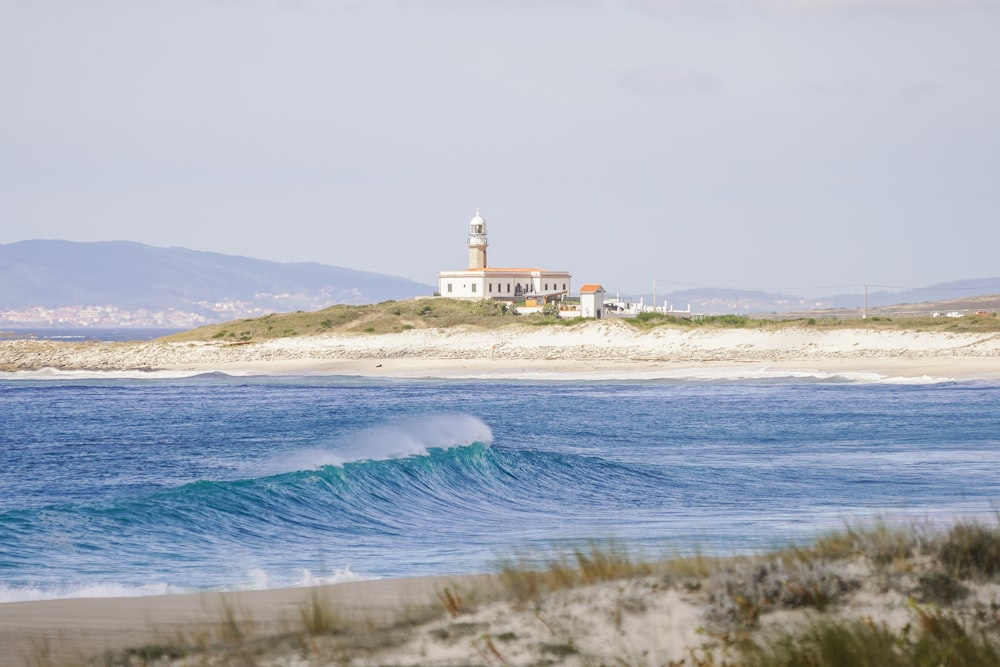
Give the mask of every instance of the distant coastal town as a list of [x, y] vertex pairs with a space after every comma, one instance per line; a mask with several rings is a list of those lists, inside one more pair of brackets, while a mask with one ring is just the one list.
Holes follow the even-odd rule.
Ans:
[[[561, 318], [633, 317], [648, 314], [696, 318], [719, 315], [754, 316], [773, 319], [816, 318], [916, 317], [982, 315], [997, 312], [996, 279], [962, 281], [937, 288], [883, 288], [869, 294], [869, 285], [863, 285], [864, 295], [808, 298], [751, 289], [701, 288], [657, 293], [657, 279], [651, 279], [652, 293], [622, 294], [606, 287], [591, 275], [576, 289], [570, 271], [542, 269], [516, 260], [497, 267], [486, 258], [489, 245], [486, 218], [477, 210], [461, 236], [456, 232], [456, 250], [464, 235], [465, 267], [439, 271], [435, 286], [401, 278], [318, 265], [286, 265], [201, 252], [194, 267], [186, 249], [162, 249], [126, 244], [113, 250], [124, 266], [156, 265], [157, 271], [137, 271], [134, 276], [99, 280], [85, 290], [76, 285], [74, 276], [85, 275], [97, 260], [86, 253], [93, 249], [85, 243], [74, 248], [74, 260], [63, 258], [37, 275], [26, 273], [5, 285], [37, 285], [36, 289], [18, 288], [2, 295], [7, 308], [0, 308], [0, 328], [14, 330], [53, 329], [185, 329], [279, 313], [320, 310], [337, 305], [359, 305], [435, 297], [485, 302], [517, 315], [554, 314]], [[198, 276], [213, 276], [212, 281], [204, 282]]]
[[217, 322], [263, 315], [270, 311], [251, 302], [233, 301], [229, 302], [199, 303], [197, 312], [173, 308], [151, 309], [141, 308], [129, 309], [111, 305], [78, 305], [55, 308], [37, 307], [0, 310], [0, 326], [21, 327], [140, 328], [191, 328]]

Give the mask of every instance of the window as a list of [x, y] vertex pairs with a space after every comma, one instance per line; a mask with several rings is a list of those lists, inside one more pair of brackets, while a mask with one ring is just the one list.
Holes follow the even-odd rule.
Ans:
[[506, 289], [507, 293], [510, 293], [511, 289], [510, 283], [509, 282], [506, 286]]
[[562, 286], [562, 290], [564, 291], [568, 288], [566, 288], [566, 285], [565, 282]]
[[491, 282], [489, 285], [489, 292], [492, 293], [493, 291], [493, 286]]
[[477, 286], [476, 284], [472, 284], [471, 288], [471, 292], [474, 293], [478, 292], [477, 291]]
[[448, 293], [452, 293], [453, 289], [452, 283], [448, 283], [447, 286], [447, 291]]

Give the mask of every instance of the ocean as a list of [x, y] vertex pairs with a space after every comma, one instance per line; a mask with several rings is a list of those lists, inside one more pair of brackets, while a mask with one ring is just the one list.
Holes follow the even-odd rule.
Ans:
[[4, 328], [0, 327], [0, 340], [8, 339], [29, 339], [50, 340], [72, 342], [95, 341], [145, 341], [178, 333], [186, 330], [175, 328], [154, 328], [136, 327], [114, 328], [82, 327], [60, 327]]
[[289, 376], [44, 372], [0, 375], [0, 601], [284, 587], [357, 579], [492, 571], [506, 558], [531, 558], [611, 540], [640, 557], [748, 553], [809, 540], [825, 532], [874, 521], [940, 523], [972, 518], [993, 522], [1000, 497], [1000, 382], [901, 381], [865, 376], [783, 375], [623, 381], [373, 379], [317, 375]]

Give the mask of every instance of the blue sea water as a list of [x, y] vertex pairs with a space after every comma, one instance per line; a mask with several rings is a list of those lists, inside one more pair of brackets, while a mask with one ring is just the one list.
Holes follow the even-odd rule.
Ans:
[[701, 552], [744, 553], [807, 539], [858, 521], [944, 522], [973, 517], [992, 521], [1000, 496], [1000, 384], [985, 382], [890, 383], [831, 377], [642, 381], [388, 380], [329, 376], [239, 377], [218, 374], [178, 377], [160, 374], [49, 373], [0, 376], [0, 601], [87, 595], [98, 596], [288, 586], [347, 579], [488, 571], [502, 558], [612, 539], [647, 557]]
[[76, 327], [29, 327], [5, 328], [0, 325], [0, 339], [33, 339], [77, 342], [97, 340], [102, 341], [144, 341], [166, 336], [184, 331], [186, 329], [170, 328], [126, 327], [122, 328]]

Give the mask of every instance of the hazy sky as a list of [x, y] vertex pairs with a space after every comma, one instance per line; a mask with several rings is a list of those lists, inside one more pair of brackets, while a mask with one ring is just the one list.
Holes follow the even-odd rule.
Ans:
[[490, 265], [569, 270], [576, 286], [592, 281], [624, 293], [700, 286], [779, 290], [808, 295], [860, 290], [863, 283], [907, 287], [1000, 273], [1000, 0], [0, 0], [0, 244], [29, 239], [128, 240], [284, 261], [308, 261], [387, 273], [434, 284], [438, 270], [465, 268], [467, 224], [478, 206], [489, 224]]

